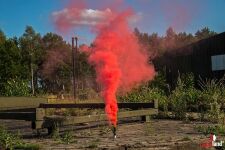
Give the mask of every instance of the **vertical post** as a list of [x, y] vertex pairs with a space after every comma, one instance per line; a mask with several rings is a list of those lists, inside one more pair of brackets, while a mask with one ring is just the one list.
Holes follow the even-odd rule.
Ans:
[[74, 45], [74, 39], [76, 38], [72, 37], [72, 65], [73, 79], [73, 98], [75, 101], [76, 97], [76, 91], [75, 78], [75, 58]]
[[158, 114], [158, 99], [155, 99], [154, 102], [154, 108], [157, 114]]
[[32, 120], [32, 129], [39, 129], [43, 128], [44, 119], [45, 115], [45, 109], [41, 108], [36, 108], [35, 111], [35, 120]]
[[[78, 76], [78, 74], [76, 74], [76, 72], [75, 68], [77, 68], [79, 67], [75, 64], [79, 64], [74, 62], [77, 60], [77, 59], [78, 43], [77, 45], [78, 38], [76, 37], [72, 37], [72, 66], [73, 70], [72, 68], [73, 72], [73, 99], [75, 100], [77, 96], [76, 85], [76, 79], [77, 81], [76, 76]], [[74, 39], [75, 41], [75, 48], [74, 45]]]
[[156, 99], [152, 102], [154, 102], [154, 108], [157, 109], [158, 109], [158, 99]]
[[76, 87], [75, 96], [77, 97], [78, 92], [77, 89], [79, 89], [78, 86], [79, 85], [78, 82], [78, 73], [79, 69], [78, 62], [78, 39], [79, 38], [75, 37], [75, 62], [74, 62], [76, 67], [74, 67], [78, 70], [75, 70], [75, 89]]

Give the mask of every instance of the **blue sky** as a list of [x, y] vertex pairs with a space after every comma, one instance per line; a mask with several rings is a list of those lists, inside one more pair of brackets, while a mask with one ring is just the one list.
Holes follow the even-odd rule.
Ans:
[[[142, 32], [146, 32], [150, 33], [155, 32], [160, 34], [158, 35], [164, 35], [167, 28], [170, 26], [174, 27], [177, 32], [184, 31], [194, 33], [198, 30], [206, 26], [215, 31], [219, 33], [225, 31], [225, 0], [123, 0], [123, 8], [129, 7], [133, 8], [135, 12], [141, 14], [141, 19], [137, 22], [131, 25], [134, 27], [138, 27]], [[43, 35], [48, 32], [55, 32], [61, 34], [56, 31], [51, 19], [52, 12], [62, 10], [68, 4], [68, 0], [0, 0], [0, 29], [9, 37], [17, 36], [21, 36], [23, 33], [26, 25], [31, 25], [35, 30]], [[69, 35], [63, 35], [65, 39], [69, 39], [72, 34], [77, 34], [80, 38], [82, 43], [88, 43], [93, 40], [94, 35], [90, 33], [87, 28], [79, 28], [79, 30], [75, 30]], [[86, 0], [88, 8], [95, 9], [104, 9], [108, 8], [112, 0]]]

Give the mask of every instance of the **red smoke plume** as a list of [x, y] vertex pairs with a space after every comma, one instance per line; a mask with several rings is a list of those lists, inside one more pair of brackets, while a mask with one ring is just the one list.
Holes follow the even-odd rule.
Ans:
[[146, 52], [142, 49], [138, 43], [138, 40], [130, 29], [128, 24], [128, 20], [132, 13], [131, 11], [127, 11], [117, 14], [108, 24], [100, 27], [98, 34], [94, 42], [94, 47], [91, 54], [89, 59], [91, 63], [95, 64], [97, 75], [97, 80], [103, 87], [102, 91], [102, 95], [104, 98], [106, 106], [106, 112], [111, 123], [116, 125], [117, 117], [117, 112], [116, 93], [119, 87], [124, 91], [128, 91], [137, 84], [142, 83], [140, 82], [151, 80], [154, 76], [155, 72], [153, 66], [148, 64], [148, 56]]
[[97, 24], [93, 27], [96, 34], [96, 38], [93, 43], [94, 46], [89, 50], [90, 55], [89, 58], [89, 62], [94, 65], [97, 75], [97, 81], [102, 87], [102, 95], [104, 99], [106, 107], [105, 108], [106, 113], [111, 124], [116, 126], [117, 122], [117, 113], [118, 109], [117, 105], [116, 94], [120, 88], [125, 93], [135, 86], [143, 82], [153, 79], [155, 73], [154, 68], [149, 62], [149, 57], [146, 51], [139, 45], [138, 40], [133, 33], [129, 26], [129, 20], [134, 14], [131, 10], [127, 10], [119, 13], [113, 13], [113, 15], [108, 16], [107, 21], [103, 24]]

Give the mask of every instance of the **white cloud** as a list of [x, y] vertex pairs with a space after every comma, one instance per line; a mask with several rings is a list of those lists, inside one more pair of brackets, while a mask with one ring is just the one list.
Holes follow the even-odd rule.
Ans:
[[53, 17], [56, 21], [60, 19], [61, 19], [65, 20], [63, 21], [71, 25], [85, 25], [92, 26], [94, 25], [106, 23], [107, 19], [113, 15], [113, 14], [109, 8], [106, 9], [102, 11], [101, 10], [87, 9], [80, 9], [74, 8], [70, 9], [66, 8], [65, 9], [58, 11], [56, 11], [52, 13]]

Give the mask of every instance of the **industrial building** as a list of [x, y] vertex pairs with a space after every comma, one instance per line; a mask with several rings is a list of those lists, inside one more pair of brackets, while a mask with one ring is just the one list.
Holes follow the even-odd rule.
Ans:
[[200, 77], [204, 79], [207, 78], [221, 78], [225, 73], [225, 32], [222, 33], [218, 34], [209, 38], [201, 40], [197, 42], [175, 50], [174, 51], [169, 53], [169, 52], [166, 53], [161, 57], [155, 60], [154, 64], [155, 62], [156, 69], [160, 70], [164, 69], [166, 73], [166, 77], [168, 82], [173, 85], [174, 85], [179, 74], [192, 72], [197, 80]]

